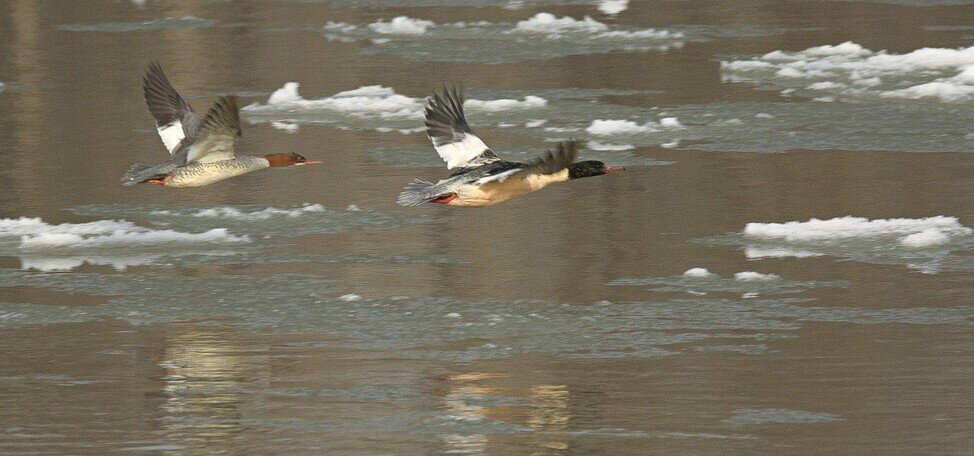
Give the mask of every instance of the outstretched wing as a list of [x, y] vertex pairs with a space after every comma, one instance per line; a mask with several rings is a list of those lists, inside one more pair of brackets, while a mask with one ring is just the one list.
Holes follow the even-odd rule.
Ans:
[[241, 135], [238, 98], [234, 95], [224, 95], [218, 99], [202, 121], [196, 134], [196, 138], [188, 149], [186, 155], [186, 163], [196, 162], [205, 163], [235, 159], [235, 142]]
[[155, 121], [159, 135], [167, 149], [173, 157], [173, 161], [181, 164], [185, 164], [185, 157], [176, 151], [185, 152], [184, 148], [192, 142], [201, 121], [200, 117], [186, 101], [177, 92], [158, 63], [153, 62], [149, 66], [143, 79], [144, 96], [148, 107]]
[[483, 141], [472, 132], [465, 119], [463, 108], [464, 97], [461, 89], [454, 86], [452, 89], [445, 87], [441, 93], [434, 93], [428, 100], [426, 108], [426, 119], [425, 123], [428, 135], [440, 157], [446, 162], [448, 169], [462, 167], [469, 168], [476, 167], [499, 160], [497, 156], [486, 145]]

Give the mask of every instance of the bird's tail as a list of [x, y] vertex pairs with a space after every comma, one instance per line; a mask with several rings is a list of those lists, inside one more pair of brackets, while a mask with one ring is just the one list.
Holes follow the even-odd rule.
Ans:
[[435, 188], [436, 184], [426, 181], [416, 179], [407, 185], [398, 197], [398, 204], [402, 206], [417, 206], [435, 199], [440, 196], [440, 192]]
[[158, 165], [134, 164], [123, 176], [122, 181], [122, 185], [127, 186], [132, 186], [150, 179], [163, 176], [171, 172], [175, 166], [169, 163]]

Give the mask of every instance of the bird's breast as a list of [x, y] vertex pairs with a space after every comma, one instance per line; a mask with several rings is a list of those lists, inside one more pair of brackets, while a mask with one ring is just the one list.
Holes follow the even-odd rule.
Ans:
[[552, 183], [568, 180], [568, 169], [552, 174], [534, 174], [523, 176], [512, 176], [501, 182], [489, 182], [481, 185], [469, 184], [460, 187], [455, 191], [458, 197], [446, 203], [453, 206], [472, 207], [494, 205], [533, 191], [539, 190]]

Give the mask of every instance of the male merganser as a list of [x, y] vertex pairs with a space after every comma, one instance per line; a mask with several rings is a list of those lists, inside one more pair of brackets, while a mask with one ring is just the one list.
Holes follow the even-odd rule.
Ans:
[[198, 187], [269, 167], [321, 164], [321, 161], [310, 161], [297, 153], [281, 153], [262, 156], [235, 155], [235, 142], [241, 135], [238, 100], [235, 95], [222, 95], [202, 119], [174, 88], [158, 64], [154, 63], [149, 66], [142, 82], [147, 105], [155, 120], [158, 133], [171, 155], [169, 162], [157, 165], [136, 164], [125, 173], [122, 180], [123, 185], [129, 186], [141, 183], [180, 187]]
[[582, 161], [575, 164], [577, 141], [565, 141], [558, 144], [557, 148], [528, 163], [521, 163], [502, 160], [479, 138], [472, 132], [465, 119], [463, 108], [463, 92], [455, 87], [443, 89], [442, 93], [434, 93], [428, 100], [425, 123], [428, 135], [440, 157], [446, 162], [448, 169], [460, 168], [450, 176], [436, 183], [416, 180], [409, 184], [399, 196], [398, 203], [403, 206], [416, 206], [427, 202], [468, 207], [487, 206], [503, 202], [517, 196], [541, 189], [552, 183], [606, 174], [624, 169], [619, 167], [607, 166], [601, 161]]

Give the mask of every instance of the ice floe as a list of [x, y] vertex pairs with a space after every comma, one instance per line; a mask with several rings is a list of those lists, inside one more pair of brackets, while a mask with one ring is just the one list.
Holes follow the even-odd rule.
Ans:
[[[384, 132], [397, 131], [405, 134], [423, 131], [422, 120], [424, 116], [425, 99], [411, 97], [397, 93], [394, 89], [381, 86], [366, 86], [317, 99], [307, 99], [299, 94], [299, 82], [289, 82], [272, 93], [265, 104], [255, 103], [241, 109], [250, 122], [270, 122], [274, 124], [285, 124], [296, 129], [299, 123], [316, 123], [351, 129], [371, 129]], [[512, 111], [537, 111], [547, 107], [547, 100], [539, 96], [527, 95], [520, 99], [505, 98], [486, 100], [466, 99], [464, 107], [468, 114], [494, 114]]]
[[775, 51], [756, 57], [738, 60], [725, 60], [721, 62], [722, 73], [725, 80], [736, 82], [747, 81], [761, 83], [815, 97], [842, 101], [875, 98], [930, 99], [946, 102], [964, 102], [974, 99], [974, 47], [952, 49], [948, 48], [922, 48], [902, 55], [883, 51], [873, 51], [853, 42], [845, 42], [837, 45], [827, 45], [809, 48], [802, 51]]
[[607, 25], [597, 21], [588, 16], [580, 20], [567, 16], [559, 18], [553, 14], [544, 12], [537, 14], [529, 19], [517, 22], [512, 31], [518, 33], [543, 34], [558, 35], [564, 33], [576, 32], [595, 33], [602, 32], [608, 29]]
[[883, 264], [900, 264], [929, 273], [935, 273], [944, 268], [974, 269], [974, 263], [952, 256], [951, 252], [974, 249], [974, 230], [961, 224], [956, 217], [938, 216], [915, 219], [904, 218], [892, 219], [871, 219], [848, 216], [825, 220], [815, 219], [782, 223], [748, 223], [742, 232], [704, 239], [703, 241], [721, 244], [742, 245], [746, 257], [754, 259], [780, 257], [804, 258], [825, 255]]
[[[513, 23], [480, 21], [472, 22], [437, 23], [426, 19], [401, 16], [388, 21], [379, 21], [366, 24], [353, 24], [341, 22], [330, 22], [322, 26], [295, 26], [276, 29], [285, 32], [304, 31], [321, 33], [330, 40], [361, 43], [361, 52], [379, 55], [388, 55], [420, 60], [451, 61], [483, 61], [492, 63], [534, 59], [556, 58], [571, 55], [602, 53], [614, 51], [662, 51], [682, 47], [688, 39], [684, 31], [675, 29], [631, 28], [607, 24], [587, 16], [578, 18], [542, 12]], [[693, 40], [706, 39], [702, 33]]]
[[[138, 265], [181, 266], [257, 263], [309, 263], [326, 264], [349, 263], [419, 263], [442, 264], [454, 261], [446, 258], [403, 254], [283, 255], [263, 253], [262, 247], [280, 245], [276, 238], [316, 234], [393, 229], [425, 219], [390, 215], [359, 209], [329, 210], [317, 203], [288, 207], [248, 206], [221, 206], [205, 208], [131, 205], [80, 206], [69, 209], [77, 215], [114, 218], [81, 223], [50, 224], [37, 218], [0, 219], [0, 255], [20, 258], [22, 268], [49, 271], [69, 270], [84, 264], [111, 266], [119, 270]], [[147, 222], [145, 226], [113, 217], [123, 217]]]
[[410, 18], [406, 16], [399, 16], [387, 22], [380, 21], [369, 24], [369, 28], [376, 32], [381, 34], [402, 35], [421, 35], [425, 33], [430, 26], [435, 25], [432, 21]]
[[[974, 148], [974, 135], [969, 131], [974, 122], [974, 111], [957, 104], [939, 103], [794, 103], [720, 102], [668, 107], [665, 113], [653, 108], [611, 103], [612, 97], [653, 93], [646, 91], [570, 88], [566, 89], [501, 90], [477, 88], [467, 90], [467, 120], [489, 145], [490, 135], [482, 126], [507, 127], [511, 132], [547, 140], [594, 138], [600, 144], [629, 145], [636, 147], [662, 147], [751, 152], [768, 152], [798, 149], [827, 150], [875, 150], [932, 152], [967, 151]], [[345, 111], [328, 97], [324, 101], [285, 97], [246, 107], [243, 113], [249, 122], [280, 122], [327, 125], [342, 128], [407, 133], [422, 132], [423, 99], [403, 96], [388, 88], [369, 89], [384, 102], [396, 95], [389, 112], [365, 109], [368, 103], [363, 103], [362, 109]]]
[[629, 0], [600, 0], [597, 6], [598, 10], [605, 14], [612, 15], [616, 15], [628, 9]]
[[123, 269], [128, 266], [147, 263], [163, 255], [207, 251], [220, 252], [232, 247], [252, 243], [251, 238], [245, 235], [235, 235], [225, 228], [196, 229], [183, 231], [165, 228], [151, 228], [137, 225], [126, 220], [103, 220], [81, 223], [50, 224], [39, 218], [22, 218], [15, 219], [0, 219], [0, 255], [15, 256], [21, 259], [22, 267], [44, 270], [64, 270], [73, 268], [85, 263], [99, 265], [110, 265], [117, 269]]

